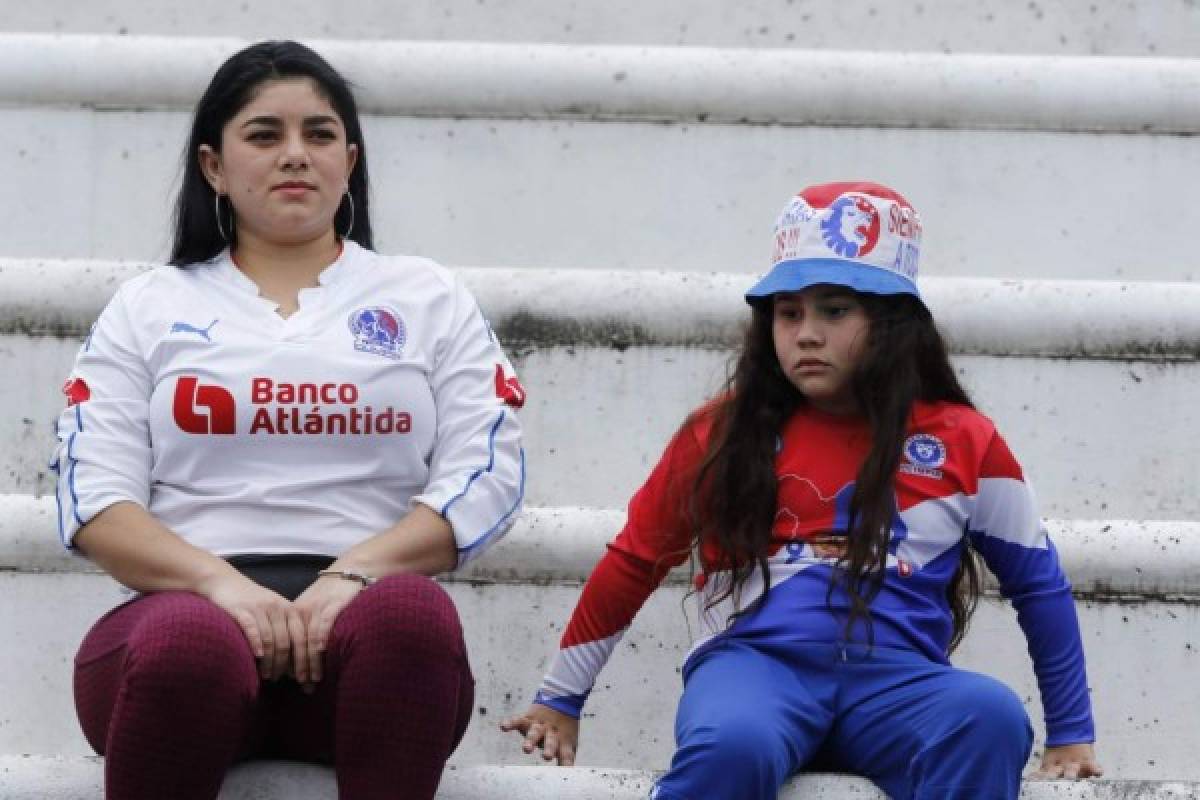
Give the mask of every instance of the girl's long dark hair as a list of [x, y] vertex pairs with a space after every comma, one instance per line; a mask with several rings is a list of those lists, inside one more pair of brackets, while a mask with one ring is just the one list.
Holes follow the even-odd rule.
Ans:
[[[851, 385], [856, 401], [871, 430], [872, 445], [858, 472], [849, 511], [846, 550], [829, 591], [840, 581], [850, 601], [847, 635], [860, 619], [870, 628], [869, 606], [882, 587], [895, 504], [894, 482], [914, 403], [946, 401], [972, 406], [949, 361], [945, 344], [924, 304], [910, 295], [856, 294], [869, 318], [868, 339]], [[767, 559], [777, 507], [778, 486], [775, 465], [778, 438], [787, 419], [806, 402], [780, 368], [772, 336], [773, 306], [769, 301], [754, 307], [740, 355], [724, 392], [710, 407], [712, 434], [691, 495], [690, 511], [695, 545], [707, 540], [717, 545], [733, 577], [708, 603], [709, 608], [731, 596], [735, 598], [756, 569], [762, 573], [764, 598], [769, 585]], [[974, 555], [964, 542], [961, 563], [946, 591], [953, 625], [949, 652], [961, 641], [980, 592], [979, 572]]]
[[209, 260], [237, 240], [228, 202], [221, 203], [222, 224], [230, 242], [223, 236], [216, 217], [214, 192], [203, 174], [199, 159], [199, 146], [206, 144], [220, 153], [223, 128], [251, 99], [264, 82], [293, 78], [310, 78], [342, 120], [348, 143], [358, 145], [357, 159], [348, 181], [348, 190], [353, 202], [353, 211], [344, 199], [335, 216], [334, 230], [367, 248], [374, 247], [369, 210], [369, 187], [366, 150], [355, 100], [348, 82], [315, 51], [294, 41], [268, 41], [252, 45], [233, 55], [219, 67], [197, 105], [189, 138], [183, 156], [183, 176], [176, 202], [173, 243], [169, 263], [180, 267]]

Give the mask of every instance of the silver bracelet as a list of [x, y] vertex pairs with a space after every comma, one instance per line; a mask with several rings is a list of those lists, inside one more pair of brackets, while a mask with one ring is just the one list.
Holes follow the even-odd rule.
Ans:
[[370, 587], [377, 580], [366, 573], [360, 571], [342, 570], [322, 570], [317, 573], [318, 577], [329, 576], [337, 576], [347, 580], [359, 581], [364, 587]]

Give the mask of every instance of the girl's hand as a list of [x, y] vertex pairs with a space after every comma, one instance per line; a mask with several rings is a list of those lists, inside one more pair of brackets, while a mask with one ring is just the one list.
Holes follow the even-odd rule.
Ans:
[[1046, 748], [1040, 769], [1031, 776], [1034, 780], [1050, 780], [1057, 779], [1076, 780], [1103, 776], [1103, 771], [1095, 757], [1093, 745], [1089, 743], [1077, 744]]
[[287, 671], [293, 650], [301, 648], [304, 642], [304, 624], [292, 603], [280, 595], [255, 583], [232, 569], [222, 571], [199, 587], [197, 592], [228, 613], [241, 628], [258, 662], [260, 676], [265, 680], [275, 680]]
[[336, 575], [318, 577], [294, 602], [306, 636], [294, 650], [292, 666], [294, 678], [306, 692], [310, 692], [321, 679], [323, 657], [333, 625], [342, 611], [365, 587], [357, 581], [345, 579]]
[[534, 703], [525, 713], [510, 718], [501, 723], [500, 728], [506, 732], [515, 730], [526, 737], [521, 745], [524, 753], [532, 753], [541, 745], [543, 759], [549, 761], [557, 759], [557, 763], [562, 766], [570, 766], [574, 764], [579, 732], [579, 720], [542, 705]]

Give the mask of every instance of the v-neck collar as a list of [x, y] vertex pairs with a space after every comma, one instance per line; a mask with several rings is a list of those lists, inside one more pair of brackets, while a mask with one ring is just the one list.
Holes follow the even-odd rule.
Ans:
[[342, 240], [340, 253], [336, 259], [318, 274], [318, 286], [301, 289], [298, 293], [298, 309], [286, 318], [278, 315], [279, 304], [261, 295], [259, 285], [238, 267], [228, 246], [212, 262], [217, 277], [259, 300], [280, 320], [285, 322], [294, 318], [304, 310], [303, 299], [337, 284], [347, 275], [349, 266], [362, 248], [353, 240]]

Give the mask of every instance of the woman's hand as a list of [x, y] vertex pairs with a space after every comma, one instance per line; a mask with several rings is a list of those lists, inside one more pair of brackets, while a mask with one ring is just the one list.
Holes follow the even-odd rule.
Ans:
[[265, 680], [275, 680], [286, 672], [292, 659], [292, 653], [302, 647], [305, 639], [305, 627], [300, 614], [286, 598], [257, 584], [231, 568], [219, 572], [200, 585], [197, 592], [228, 613], [242, 629], [259, 664], [260, 675]]
[[1103, 776], [1103, 770], [1097, 762], [1092, 744], [1088, 743], [1077, 744], [1046, 748], [1040, 769], [1031, 776], [1034, 780], [1048, 780], [1059, 779], [1076, 780]]
[[337, 575], [319, 576], [296, 600], [294, 605], [302, 622], [306, 636], [294, 650], [292, 667], [295, 679], [306, 692], [311, 692], [316, 683], [321, 680], [323, 656], [333, 625], [342, 611], [365, 587], [359, 581], [347, 580]]
[[[451, 526], [443, 517], [420, 502], [395, 525], [381, 533], [360, 542], [341, 554], [327, 570], [357, 572], [380, 578], [400, 573], [416, 573], [431, 576], [455, 568], [458, 556]], [[337, 617], [364, 587], [361, 583], [334, 575], [318, 577], [295, 601], [305, 632], [304, 646], [295, 648], [292, 665], [293, 675], [305, 690], [311, 692], [323, 675], [323, 655]]]
[[501, 723], [500, 728], [506, 732], [516, 730], [525, 737], [521, 747], [525, 753], [533, 753], [540, 745], [544, 761], [557, 760], [558, 765], [569, 766], [574, 765], [579, 733], [579, 720], [542, 705], [534, 703], [522, 714], [510, 718]]

